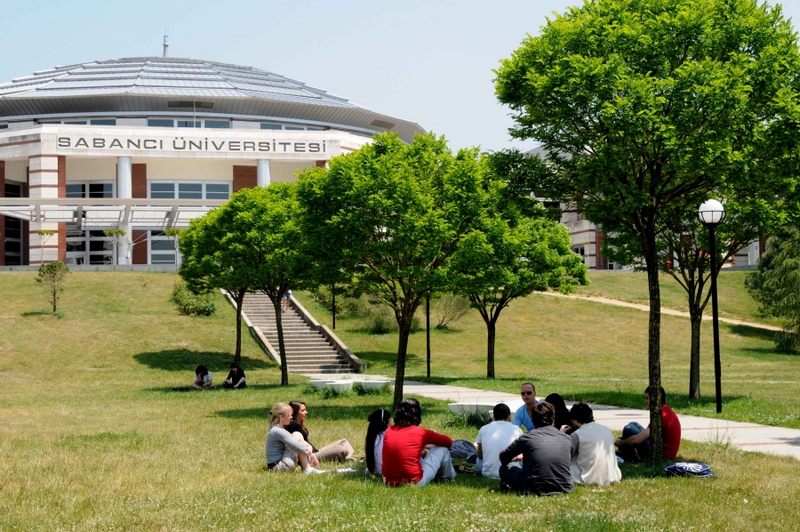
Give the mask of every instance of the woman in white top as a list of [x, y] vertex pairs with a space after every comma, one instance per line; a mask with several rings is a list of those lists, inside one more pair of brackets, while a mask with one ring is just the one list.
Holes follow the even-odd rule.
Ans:
[[267, 468], [276, 471], [292, 471], [299, 465], [306, 474], [321, 472], [316, 468], [319, 464], [313, 453], [313, 447], [303, 440], [302, 434], [297, 433], [291, 434], [284, 428], [292, 421], [292, 409], [287, 403], [277, 403], [272, 406], [265, 449]]
[[368, 473], [380, 476], [382, 473], [382, 459], [383, 441], [386, 429], [388, 428], [391, 418], [388, 410], [382, 408], [372, 412], [368, 418], [369, 424], [366, 436], [365, 445], [365, 450]]
[[620, 480], [622, 475], [616, 459], [613, 432], [608, 428], [594, 422], [592, 409], [586, 403], [578, 403], [572, 406], [570, 413], [574, 424], [577, 428], [571, 435], [573, 456], [572, 454], [571, 473], [573, 484], [593, 484], [603, 486], [607, 486]]

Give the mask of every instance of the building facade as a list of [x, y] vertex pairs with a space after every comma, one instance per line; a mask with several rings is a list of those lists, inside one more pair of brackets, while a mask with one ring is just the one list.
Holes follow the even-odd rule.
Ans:
[[59, 259], [71, 265], [110, 264], [175, 264], [178, 258], [172, 229], [187, 227], [190, 220], [223, 203], [233, 193], [242, 188], [294, 180], [299, 170], [324, 165], [333, 157], [360, 148], [376, 133], [392, 130], [407, 142], [423, 129], [417, 124], [364, 109], [340, 98], [288, 78], [253, 68], [191, 59], [144, 57], [91, 62], [46, 70], [0, 85], [0, 265], [34, 265]]

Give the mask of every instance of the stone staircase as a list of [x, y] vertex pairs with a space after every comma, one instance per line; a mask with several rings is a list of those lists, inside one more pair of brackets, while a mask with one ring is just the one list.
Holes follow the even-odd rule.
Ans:
[[[297, 301], [293, 299], [289, 309], [282, 313], [282, 319], [288, 371], [299, 373], [349, 373], [362, 371], [363, 365], [330, 331], [316, 323], [313, 319]], [[279, 347], [277, 329], [273, 304], [266, 295], [259, 293], [248, 293], [244, 301], [243, 312], [253, 328], [257, 339], [260, 332], [270, 345], [264, 347], [279, 362]]]

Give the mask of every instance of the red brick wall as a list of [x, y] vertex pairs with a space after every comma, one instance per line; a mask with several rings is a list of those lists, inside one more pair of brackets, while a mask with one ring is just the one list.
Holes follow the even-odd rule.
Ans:
[[131, 176], [132, 178], [132, 198], [147, 198], [147, 171], [146, 164], [132, 164]]
[[257, 185], [257, 166], [245, 166], [233, 165], [233, 188], [232, 190], [234, 193], [244, 188], [255, 188]]
[[[58, 156], [58, 198], [66, 198], [66, 156]], [[58, 257], [61, 262], [66, 262], [66, 223], [58, 223], [58, 233], [57, 237], [58, 241]]]
[[148, 254], [147, 231], [143, 230], [132, 230], [132, 235], [133, 247], [131, 257], [133, 264], [147, 264], [148, 260]]

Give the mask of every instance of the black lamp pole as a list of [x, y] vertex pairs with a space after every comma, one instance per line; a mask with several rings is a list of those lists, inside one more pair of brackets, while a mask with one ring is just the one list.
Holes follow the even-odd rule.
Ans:
[[708, 228], [709, 232], [710, 248], [712, 316], [715, 380], [716, 404], [716, 413], [722, 413], [721, 368], [719, 338], [717, 279], [718, 272], [715, 228], [724, 219], [725, 213], [722, 203], [714, 199], [709, 199], [699, 207], [699, 218]]

